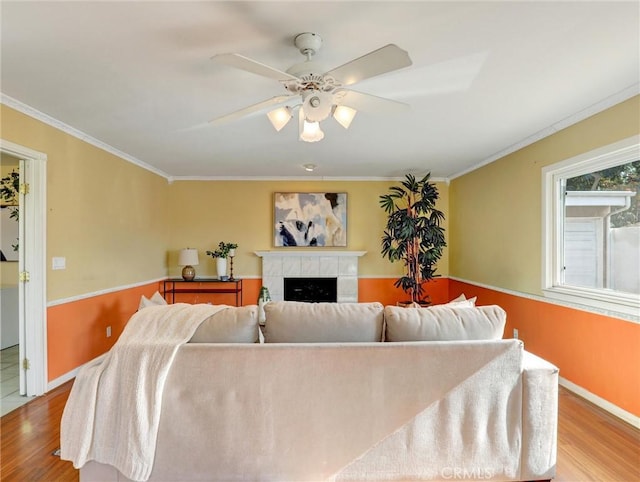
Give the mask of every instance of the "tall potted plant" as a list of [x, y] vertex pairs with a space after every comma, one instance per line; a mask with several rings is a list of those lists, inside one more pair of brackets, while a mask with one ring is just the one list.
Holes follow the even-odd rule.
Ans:
[[441, 258], [443, 249], [446, 245], [444, 233], [441, 223], [444, 219], [444, 214], [435, 207], [439, 194], [435, 184], [429, 182], [430, 172], [419, 181], [412, 175], [407, 175], [401, 186], [394, 186], [389, 189], [391, 193], [380, 196], [380, 204], [388, 216], [386, 228], [382, 237], [382, 255], [392, 262], [400, 261], [404, 263], [406, 273], [393, 284], [397, 287], [401, 287], [410, 297], [412, 303], [428, 304], [429, 300], [424, 294], [424, 283], [436, 277], [436, 263]]

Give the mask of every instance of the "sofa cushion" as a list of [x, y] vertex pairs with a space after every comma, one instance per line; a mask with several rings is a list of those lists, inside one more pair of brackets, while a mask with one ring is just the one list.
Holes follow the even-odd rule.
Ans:
[[506, 321], [506, 313], [500, 306], [464, 307], [452, 305], [437, 305], [429, 308], [404, 308], [392, 306], [385, 307], [386, 341], [394, 342], [403, 341], [437, 341], [502, 339], [503, 333]]
[[266, 321], [265, 325], [266, 329], [265, 338], [265, 343], [344, 342], [374, 342], [381, 341], [383, 329], [383, 306], [379, 303], [310, 303], [286, 301], [273, 301], [265, 305]]
[[253, 343], [258, 342], [259, 338], [258, 317], [258, 309], [256, 305], [236, 307], [228, 307], [216, 313], [208, 318], [199, 325], [189, 343]]

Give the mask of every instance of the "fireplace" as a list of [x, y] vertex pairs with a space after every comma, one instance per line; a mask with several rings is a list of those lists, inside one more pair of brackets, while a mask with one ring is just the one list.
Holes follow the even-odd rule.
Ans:
[[277, 301], [285, 300], [285, 279], [301, 278], [324, 279], [331, 279], [336, 286], [335, 302], [341, 303], [358, 301], [358, 259], [366, 253], [365, 251], [340, 251], [319, 249], [299, 250], [291, 250], [287, 248], [270, 251], [255, 251], [256, 255], [262, 258], [262, 284], [269, 289], [272, 300]]
[[337, 278], [314, 278], [297, 277], [293, 278], [284, 278], [284, 301], [290, 301], [313, 302], [337, 302]]

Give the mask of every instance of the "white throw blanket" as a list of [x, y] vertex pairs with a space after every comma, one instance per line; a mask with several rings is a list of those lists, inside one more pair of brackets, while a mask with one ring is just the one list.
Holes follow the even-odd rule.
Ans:
[[136, 313], [128, 322], [122, 334], [110, 351], [85, 365], [77, 376], [63, 413], [61, 425], [61, 458], [73, 462], [74, 467], [79, 468], [90, 460], [112, 465], [128, 478], [138, 481], [147, 481], [153, 467], [163, 390], [168, 373], [179, 346], [190, 339], [199, 325], [206, 319], [227, 306], [176, 304], [148, 307]]

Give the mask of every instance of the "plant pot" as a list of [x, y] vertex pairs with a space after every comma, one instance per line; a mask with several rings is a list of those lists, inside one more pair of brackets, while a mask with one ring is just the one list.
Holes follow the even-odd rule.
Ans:
[[223, 279], [222, 278], [227, 276], [227, 259], [225, 258], [216, 258], [216, 263], [217, 275], [219, 279]]

